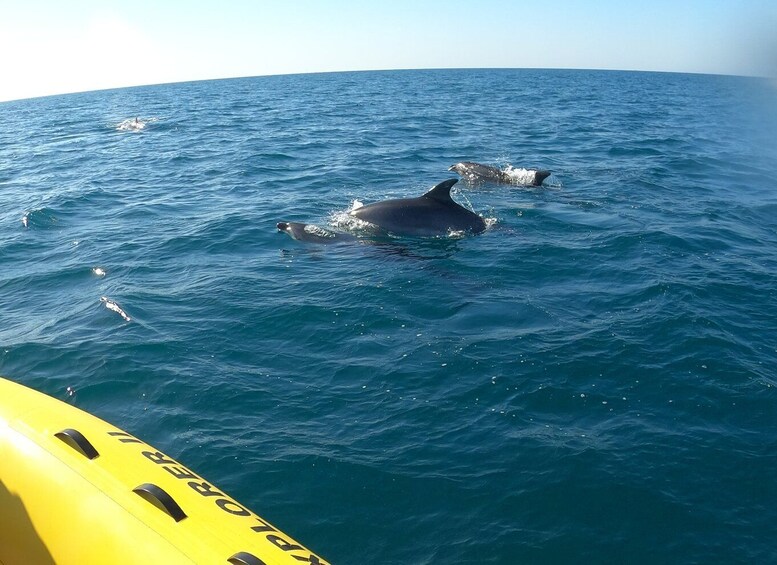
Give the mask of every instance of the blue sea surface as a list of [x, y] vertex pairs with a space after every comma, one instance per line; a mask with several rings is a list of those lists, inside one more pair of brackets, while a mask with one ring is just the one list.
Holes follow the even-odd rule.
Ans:
[[[333, 564], [695, 563], [776, 563], [777, 550], [777, 85], [764, 79], [636, 72], [538, 70], [440, 70], [293, 75], [162, 85], [0, 103], [0, 374], [67, 401], [125, 429], [182, 462]], [[369, 239], [336, 246], [298, 242], [275, 229], [278, 221], [300, 221], [340, 230], [353, 203], [417, 196], [454, 174], [447, 167], [464, 160], [553, 170], [543, 187], [456, 184], [453, 198], [489, 220], [482, 235]]]

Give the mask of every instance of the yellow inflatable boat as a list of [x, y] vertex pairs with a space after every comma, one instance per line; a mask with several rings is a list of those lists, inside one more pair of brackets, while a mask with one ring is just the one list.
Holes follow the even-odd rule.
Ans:
[[137, 438], [77, 408], [0, 377], [0, 565], [49, 565], [188, 564], [227, 565], [322, 564], [326, 562], [191, 470]]

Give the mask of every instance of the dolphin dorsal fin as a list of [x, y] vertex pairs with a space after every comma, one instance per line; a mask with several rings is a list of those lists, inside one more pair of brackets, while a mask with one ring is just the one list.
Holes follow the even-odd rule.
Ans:
[[457, 183], [459, 179], [455, 178], [451, 178], [440, 183], [435, 186], [423, 195], [423, 197], [428, 198], [445, 203], [453, 202], [453, 201], [450, 195], [450, 191], [453, 185]]

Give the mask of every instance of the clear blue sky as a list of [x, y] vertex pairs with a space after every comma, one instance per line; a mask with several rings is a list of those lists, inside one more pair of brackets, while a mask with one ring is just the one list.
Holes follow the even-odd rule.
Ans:
[[58, 93], [164, 82], [287, 73], [369, 69], [482, 67], [627, 69], [777, 76], [777, 0], [398, 0], [383, 1], [358, 0], [201, 0], [8, 0], [0, 11], [0, 101]]

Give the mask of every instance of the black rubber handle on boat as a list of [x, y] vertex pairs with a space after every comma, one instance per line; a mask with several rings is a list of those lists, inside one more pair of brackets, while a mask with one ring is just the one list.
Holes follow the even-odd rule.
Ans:
[[266, 565], [266, 563], [252, 554], [242, 551], [235, 554], [228, 559], [228, 562], [233, 565]]
[[97, 458], [99, 454], [95, 447], [91, 444], [83, 434], [76, 429], [68, 428], [56, 433], [55, 436], [71, 447], [75, 449], [90, 460]]
[[185, 513], [175, 500], [168, 493], [158, 486], [151, 483], [144, 483], [133, 489], [133, 491], [143, 498], [168, 514], [177, 522], [179, 522], [188, 516]]

